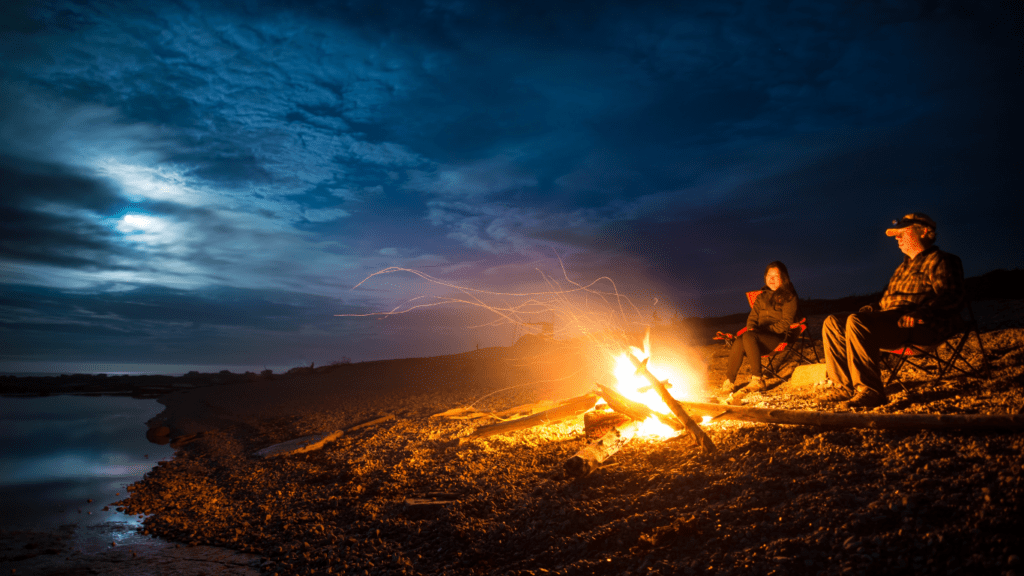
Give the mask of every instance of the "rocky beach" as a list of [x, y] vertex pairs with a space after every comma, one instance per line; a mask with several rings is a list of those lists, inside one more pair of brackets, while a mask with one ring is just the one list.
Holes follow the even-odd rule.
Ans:
[[[167, 409], [150, 423], [153, 438], [176, 446], [177, 454], [129, 487], [129, 496], [111, 505], [145, 518], [136, 543], [76, 554], [59, 534], [5, 534], [0, 566], [4, 573], [31, 574], [828, 574], [1022, 574], [1024, 551], [1024, 434], [1019, 432], [815, 427], [728, 421], [702, 425], [718, 450], [704, 453], [686, 435], [666, 440], [634, 438], [596, 472], [577, 478], [566, 473], [564, 463], [587, 443], [581, 417], [487, 438], [459, 442], [502, 410], [582, 395], [612, 377], [584, 346], [538, 340], [451, 356], [301, 368], [282, 375], [210, 375], [203, 385], [168, 382], [159, 399]], [[973, 303], [991, 373], [933, 381], [928, 373], [909, 368], [887, 389], [888, 403], [875, 411], [884, 414], [1020, 415], [1024, 409], [1024, 301], [997, 297]], [[654, 332], [652, 350], [671, 337], [674, 349], [685, 343], [688, 360], [705, 368], [695, 393], [703, 399], [715, 395], [724, 370], [725, 348], [708, 337], [719, 329], [737, 329], [738, 323], [733, 318]], [[793, 380], [743, 398], [749, 407], [820, 411], [812, 384]], [[269, 459], [255, 453], [283, 441], [341, 430], [319, 449]], [[810, 309], [810, 334], [819, 342], [824, 312]], [[27, 382], [4, 381], [4, 393], [33, 393]], [[454, 408], [465, 408], [466, 419], [438, 415]], [[978, 361], [982, 351], [973, 343], [965, 353]]]

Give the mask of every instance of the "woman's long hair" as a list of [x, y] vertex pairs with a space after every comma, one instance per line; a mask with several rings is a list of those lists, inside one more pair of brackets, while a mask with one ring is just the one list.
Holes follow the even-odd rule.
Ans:
[[779, 288], [772, 293], [769, 299], [769, 303], [773, 306], [778, 306], [792, 299], [797, 298], [797, 293], [790, 279], [786, 266], [781, 261], [774, 261], [767, 265], [764, 276], [767, 276], [768, 272], [773, 268], [778, 269], [781, 281]]

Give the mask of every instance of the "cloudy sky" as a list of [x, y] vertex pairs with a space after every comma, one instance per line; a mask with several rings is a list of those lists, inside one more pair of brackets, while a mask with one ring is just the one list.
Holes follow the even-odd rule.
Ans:
[[487, 2], [457, 1], [246, 2], [9, 0], [0, 6], [0, 271], [0, 370], [113, 371], [146, 365], [264, 367], [431, 355], [513, 342], [515, 329], [477, 327], [487, 316], [453, 304], [387, 317], [337, 316], [389, 310], [415, 296], [444, 297], [451, 289], [408, 272], [381, 275], [353, 288], [372, 273], [396, 266], [470, 289], [521, 294], [591, 283], [629, 295], [640, 317], [733, 314], [747, 306], [741, 292], [760, 286], [764, 265], [777, 258], [787, 264], [801, 297], [828, 298], [880, 290], [902, 257], [884, 227], [906, 212], [925, 211], [939, 222], [939, 246], [963, 257], [968, 276], [1021, 265], [1021, 3], [978, 1], [900, 1]]

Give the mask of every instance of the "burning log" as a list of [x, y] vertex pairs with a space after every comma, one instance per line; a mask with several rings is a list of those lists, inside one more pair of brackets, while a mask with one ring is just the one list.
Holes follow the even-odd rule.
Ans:
[[587, 445], [566, 462], [564, 466], [568, 474], [577, 477], [586, 475], [597, 469], [609, 458], [621, 449], [634, 435], [640, 422], [631, 421], [619, 428], [614, 428], [601, 438]]
[[577, 416], [595, 407], [598, 397], [592, 393], [562, 402], [559, 406], [521, 418], [480, 427], [468, 436], [459, 439], [460, 444], [471, 439], [485, 438], [494, 435], [515, 431], [539, 425], [551, 423]]
[[1017, 432], [1024, 432], [1024, 415], [936, 414], [889, 414], [870, 412], [838, 412], [806, 411], [726, 405], [720, 404], [688, 402], [679, 402], [697, 416], [709, 416], [717, 420], [737, 420], [753, 422], [815, 426], [835, 428], [862, 428], [908, 430], [951, 430]]
[[655, 377], [646, 367], [646, 361], [640, 361], [631, 353], [626, 354], [637, 370], [637, 373], [643, 375], [653, 386], [663, 401], [683, 424], [686, 430], [703, 450], [710, 453], [716, 450], [715, 445], [699, 426], [692, 420], [683, 408], [667, 391], [665, 383]]
[[629, 399], [612, 389], [598, 383], [597, 386], [600, 394], [612, 409], [638, 422], [642, 422], [653, 416], [666, 425], [678, 431], [685, 429], [682, 423], [675, 419], [666, 415], [656, 412], [644, 404]]

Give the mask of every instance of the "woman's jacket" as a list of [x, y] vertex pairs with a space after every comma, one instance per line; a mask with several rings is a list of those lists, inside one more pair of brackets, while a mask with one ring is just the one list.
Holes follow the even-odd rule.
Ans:
[[772, 332], [783, 336], [787, 335], [796, 318], [798, 301], [795, 296], [777, 306], [772, 306], [770, 302], [773, 291], [765, 287], [752, 306], [746, 325], [747, 330], [755, 330], [763, 332]]

